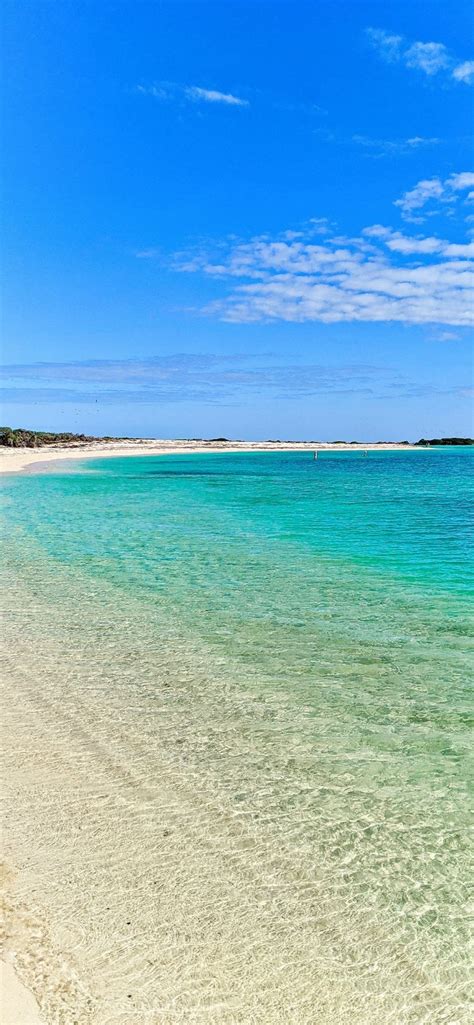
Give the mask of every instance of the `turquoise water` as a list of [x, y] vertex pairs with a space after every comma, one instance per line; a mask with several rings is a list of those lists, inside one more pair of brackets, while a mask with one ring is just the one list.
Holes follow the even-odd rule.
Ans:
[[[23, 696], [8, 728], [34, 753], [14, 765], [10, 860], [18, 866], [17, 906], [35, 908], [48, 932], [35, 956], [56, 965], [54, 949], [65, 952], [54, 983], [35, 976], [23, 937], [23, 971], [54, 1021], [71, 1021], [64, 992], [68, 985], [84, 1022], [367, 1023], [463, 1023], [469, 1020], [467, 940], [470, 686], [469, 603], [472, 574], [469, 513], [474, 449], [442, 449], [414, 452], [324, 453], [316, 461], [306, 452], [127, 457], [70, 463], [68, 469], [5, 477], [3, 521], [7, 529], [5, 643], [12, 693]], [[27, 825], [36, 815], [38, 851], [28, 854]], [[132, 938], [120, 921], [124, 901], [137, 928]], [[70, 875], [73, 881], [66, 894], [58, 882]]]

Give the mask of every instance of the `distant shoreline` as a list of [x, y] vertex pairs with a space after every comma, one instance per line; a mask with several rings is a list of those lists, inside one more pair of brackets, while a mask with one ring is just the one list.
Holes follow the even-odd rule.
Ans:
[[373, 443], [337, 443], [310, 441], [299, 442], [215, 441], [132, 439], [131, 440], [97, 441], [59, 445], [49, 445], [38, 448], [17, 448], [1, 447], [0, 452], [0, 473], [13, 473], [41, 469], [46, 463], [53, 464], [64, 460], [141, 455], [173, 455], [191, 453], [202, 454], [210, 452], [238, 453], [288, 451], [397, 451], [420, 451], [425, 450], [414, 444], [385, 442]]

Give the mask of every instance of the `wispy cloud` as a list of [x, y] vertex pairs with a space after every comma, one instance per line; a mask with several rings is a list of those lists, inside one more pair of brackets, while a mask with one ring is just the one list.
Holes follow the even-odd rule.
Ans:
[[372, 44], [382, 58], [386, 61], [391, 63], [397, 62], [401, 58], [403, 39], [402, 35], [391, 34], [384, 30], [370, 27], [366, 30], [369, 38]]
[[216, 104], [238, 107], [249, 107], [249, 101], [233, 94], [215, 89], [210, 89], [195, 85], [182, 85], [178, 83], [162, 82], [148, 85], [137, 85], [135, 91], [138, 93], [162, 101], [181, 100], [195, 103]]
[[412, 152], [421, 148], [439, 145], [441, 140], [435, 137], [414, 136], [402, 139], [385, 139], [375, 138], [361, 134], [354, 134], [350, 141], [363, 148], [372, 156], [379, 157], [394, 156], [398, 156]]
[[370, 238], [376, 238], [382, 241], [389, 250], [406, 255], [440, 255], [450, 258], [460, 257], [467, 258], [474, 258], [474, 242], [456, 244], [433, 236], [429, 237], [409, 237], [391, 228], [380, 225], [375, 225], [364, 229], [363, 235]]
[[[474, 186], [474, 172], [462, 172], [457, 174], [453, 174], [443, 181], [437, 177], [421, 180], [411, 189], [404, 193], [402, 197], [395, 201], [395, 206], [400, 207], [403, 218], [420, 224], [426, 214], [425, 208], [434, 201], [435, 205], [451, 203], [457, 198], [456, 194], [461, 193]], [[424, 214], [420, 216], [420, 210], [425, 210]]]
[[199, 272], [232, 283], [224, 297], [207, 305], [202, 312], [229, 322], [287, 321], [352, 322], [401, 322], [407, 324], [441, 324], [463, 326], [473, 323], [473, 245], [456, 243], [435, 237], [410, 237], [390, 228], [376, 225], [364, 229], [360, 237], [348, 238], [329, 234], [321, 244], [316, 244], [310, 235], [291, 239], [286, 232], [277, 237], [259, 236], [246, 241], [232, 241], [220, 245], [214, 257], [207, 252], [199, 252], [177, 259], [177, 269], [189, 273]]
[[206, 89], [196, 86], [192, 86], [185, 89], [185, 94], [191, 99], [197, 101], [203, 101], [209, 103], [215, 103], [224, 104], [232, 106], [248, 106], [249, 102], [230, 93], [225, 93], [215, 90]]
[[439, 330], [431, 335], [432, 340], [440, 342], [456, 342], [461, 340], [461, 336], [456, 332], [448, 330]]
[[443, 43], [431, 41], [409, 41], [404, 36], [391, 33], [381, 29], [371, 27], [367, 29], [367, 35], [372, 45], [380, 57], [388, 63], [402, 63], [408, 68], [418, 70], [424, 73], [429, 79], [441, 73], [445, 74], [455, 81], [470, 84], [474, 81], [474, 61], [469, 60], [463, 61], [455, 57]]
[[213, 354], [177, 354], [173, 356], [141, 360], [99, 360], [63, 363], [37, 363], [5, 366], [5, 382], [2, 392], [2, 399], [10, 403], [48, 404], [55, 403], [79, 405], [97, 403], [110, 405], [127, 402], [139, 405], [161, 403], [197, 402], [212, 405], [226, 405], [255, 400], [256, 396], [273, 401], [309, 396], [338, 395], [360, 395], [367, 399], [392, 399], [402, 396], [407, 398], [432, 393], [434, 387], [413, 382], [398, 370], [370, 364], [354, 363], [338, 366], [315, 363], [285, 362], [274, 357], [245, 354], [232, 354], [226, 357]]

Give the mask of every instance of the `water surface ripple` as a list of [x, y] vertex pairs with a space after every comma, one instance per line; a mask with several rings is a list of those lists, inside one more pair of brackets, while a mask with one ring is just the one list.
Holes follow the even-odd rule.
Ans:
[[5, 902], [8, 945], [22, 977], [34, 989], [49, 1025], [341, 1025], [465, 1025], [471, 1020], [467, 907], [469, 895], [469, 722], [471, 707], [469, 512], [473, 450], [324, 454], [315, 463], [309, 453], [187, 455], [94, 460], [56, 472], [7, 477], [3, 480], [3, 772], [5, 795]]

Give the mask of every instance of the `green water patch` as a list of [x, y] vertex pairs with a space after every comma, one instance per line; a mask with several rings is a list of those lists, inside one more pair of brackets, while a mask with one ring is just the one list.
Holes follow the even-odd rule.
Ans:
[[[469, 532], [470, 456], [435, 452], [309, 459], [306, 454], [127, 458], [86, 462], [65, 471], [4, 480], [4, 645], [12, 692], [12, 773], [34, 764], [33, 780], [20, 774], [12, 793], [12, 847], [31, 869], [22, 878], [25, 901], [33, 895], [45, 910], [53, 936], [65, 934], [88, 978], [97, 979], [119, 1021], [131, 993], [139, 995], [142, 1020], [159, 1006], [162, 1021], [231, 1021], [414, 1025], [468, 1022], [465, 903], [470, 879], [468, 827], [470, 711]], [[103, 1004], [96, 1021], [107, 1020]]]

